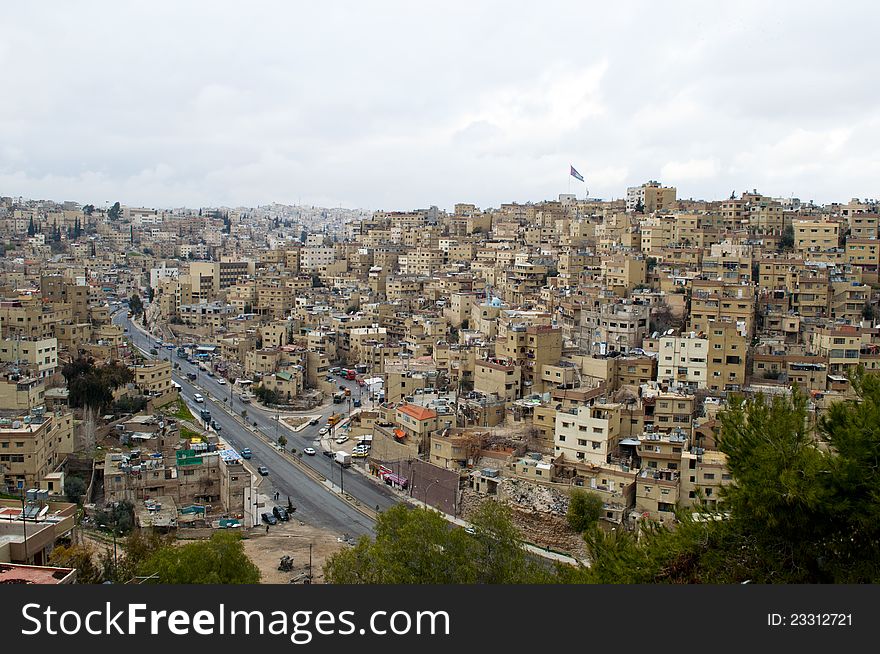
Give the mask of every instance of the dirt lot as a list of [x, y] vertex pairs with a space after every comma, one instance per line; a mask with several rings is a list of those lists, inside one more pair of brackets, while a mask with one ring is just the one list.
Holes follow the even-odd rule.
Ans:
[[[266, 534], [264, 525], [252, 530], [248, 538], [244, 540], [244, 550], [260, 570], [262, 575], [261, 583], [284, 584], [308, 572], [309, 556], [309, 544], [312, 545], [312, 565], [313, 583], [324, 583], [322, 567], [327, 557], [347, 545], [337, 542], [337, 534], [306, 525], [302, 525], [297, 521], [291, 521], [270, 527], [269, 534]], [[287, 554], [293, 558], [293, 570], [288, 573], [277, 570], [281, 557]]]
[[281, 422], [291, 429], [294, 430], [299, 427], [308, 422], [313, 416], [281, 416]]

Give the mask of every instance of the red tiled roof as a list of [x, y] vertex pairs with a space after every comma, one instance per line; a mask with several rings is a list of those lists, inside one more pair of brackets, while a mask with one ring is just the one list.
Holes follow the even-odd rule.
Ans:
[[398, 410], [420, 421], [432, 419], [437, 417], [437, 413], [434, 411], [418, 405], [408, 404], [403, 404]]

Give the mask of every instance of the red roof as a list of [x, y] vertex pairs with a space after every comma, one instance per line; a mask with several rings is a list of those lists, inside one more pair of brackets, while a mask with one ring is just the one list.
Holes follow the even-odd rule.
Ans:
[[437, 413], [434, 411], [418, 405], [410, 404], [403, 404], [398, 410], [420, 421], [433, 419], [437, 417]]

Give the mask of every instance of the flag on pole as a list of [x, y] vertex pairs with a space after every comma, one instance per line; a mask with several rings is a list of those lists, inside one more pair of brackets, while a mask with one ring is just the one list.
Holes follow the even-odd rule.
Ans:
[[572, 166], [570, 166], [570, 175], [574, 177], [580, 181], [583, 182], [584, 180], [583, 176]]

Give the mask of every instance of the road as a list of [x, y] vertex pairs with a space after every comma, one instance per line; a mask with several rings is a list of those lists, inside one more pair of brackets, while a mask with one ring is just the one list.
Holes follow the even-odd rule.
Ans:
[[[303, 456], [301, 462], [339, 487], [341, 481], [344, 491], [369, 508], [384, 510], [400, 502], [391, 491], [353, 471], [344, 471], [329, 458], [321, 455], [318, 431], [326, 422], [326, 417], [335, 411], [348, 410], [348, 404], [319, 407], [310, 414], [323, 416], [318, 426], [310, 425], [296, 433], [275, 420], [276, 414], [242, 402], [234, 396], [231, 384], [220, 385], [216, 378], [199, 371], [197, 366], [177, 357], [176, 352], [155, 346], [156, 339], [134, 326], [124, 310], [113, 315], [113, 322], [127, 329], [129, 339], [150, 358], [168, 359], [179, 364], [179, 369], [173, 370], [172, 377], [182, 388], [182, 394], [192, 407], [191, 398], [197, 393], [204, 395], [204, 405], [220, 426], [223, 439], [237, 449], [248, 447], [253, 452], [252, 465], [265, 465], [270, 473], [268, 480], [281, 497], [278, 504], [285, 505], [288, 496], [297, 508], [296, 517], [313, 525], [356, 536], [373, 533], [374, 522], [356, 508], [307, 474], [296, 464], [288, 460], [261, 436], [254, 433], [253, 426], [274, 442], [282, 432], [288, 440], [287, 449], [313, 447], [320, 453], [315, 456]], [[338, 384], [345, 384], [352, 388], [352, 396], [356, 398], [361, 389], [356, 383], [339, 380]], [[247, 410], [247, 427], [240, 415], [241, 410]], [[193, 383], [185, 375], [190, 372], [198, 375]], [[159, 355], [149, 355], [151, 348], [157, 348]]]

